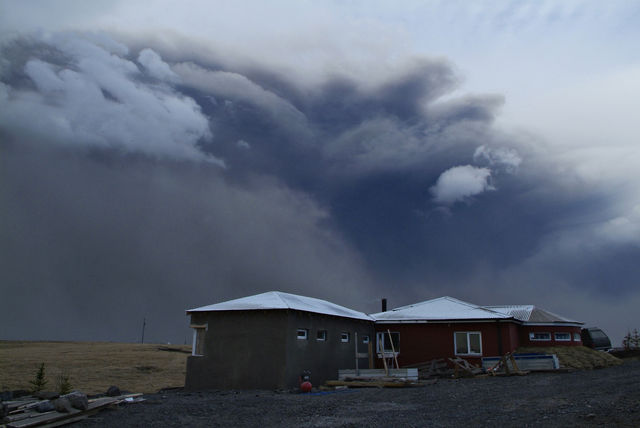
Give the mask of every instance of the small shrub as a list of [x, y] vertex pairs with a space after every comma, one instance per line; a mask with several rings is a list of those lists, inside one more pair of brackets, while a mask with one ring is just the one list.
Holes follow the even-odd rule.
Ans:
[[35, 375], [34, 380], [30, 381], [31, 387], [32, 392], [37, 392], [42, 391], [48, 382], [45, 378], [45, 364], [41, 363]]
[[68, 394], [73, 391], [72, 390], [72, 386], [70, 382], [70, 377], [67, 373], [63, 371], [58, 375], [57, 380], [57, 391], [60, 395], [64, 395]]

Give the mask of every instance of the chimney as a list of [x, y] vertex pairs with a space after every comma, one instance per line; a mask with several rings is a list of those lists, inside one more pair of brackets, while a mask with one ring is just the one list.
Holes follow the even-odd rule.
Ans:
[[382, 312], [386, 312], [387, 310], [387, 300], [386, 298], [382, 298], [381, 302], [382, 308]]

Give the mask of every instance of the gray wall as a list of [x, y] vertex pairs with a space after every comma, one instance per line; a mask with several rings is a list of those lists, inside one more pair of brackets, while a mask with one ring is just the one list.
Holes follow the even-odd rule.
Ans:
[[[367, 352], [369, 345], [361, 343], [363, 336], [368, 335], [370, 341], [375, 338], [373, 322], [329, 316], [307, 312], [297, 311], [289, 311], [288, 322], [286, 369], [286, 375], [289, 385], [294, 387], [298, 385], [290, 380], [297, 380], [303, 370], [311, 370], [311, 383], [316, 386], [323, 384], [326, 380], [337, 379], [338, 375], [338, 369], [355, 368], [355, 332], [358, 332], [358, 352]], [[301, 327], [309, 330], [308, 340], [297, 340], [296, 331]], [[327, 330], [327, 341], [321, 341], [316, 340], [318, 330]], [[346, 343], [341, 342], [340, 337], [342, 331], [350, 333], [350, 341]], [[359, 359], [359, 368], [368, 368], [368, 358]]]
[[283, 333], [287, 327], [287, 315], [285, 311], [235, 311], [196, 313], [192, 314], [191, 324], [209, 323], [205, 338], [204, 356], [192, 356], [188, 358], [185, 389], [263, 389], [284, 388], [285, 367], [282, 363], [285, 359], [286, 338]]
[[[376, 338], [372, 322], [292, 310], [254, 310], [250, 311], [226, 311], [195, 313], [191, 314], [191, 324], [209, 323], [205, 339], [204, 356], [188, 357], [185, 389], [272, 389], [297, 388], [300, 374], [304, 370], [311, 370], [311, 381], [316, 387], [330, 379], [337, 379], [338, 368], [355, 368], [354, 332], [358, 332], [358, 352], [367, 352], [368, 346], [362, 343], [362, 337], [367, 334], [372, 341]], [[300, 327], [308, 330], [308, 340], [297, 339], [297, 331]], [[327, 330], [327, 341], [316, 340], [318, 330]], [[342, 343], [340, 337], [342, 331], [350, 333], [350, 342]], [[368, 368], [368, 361], [365, 357], [359, 363], [361, 368]]]

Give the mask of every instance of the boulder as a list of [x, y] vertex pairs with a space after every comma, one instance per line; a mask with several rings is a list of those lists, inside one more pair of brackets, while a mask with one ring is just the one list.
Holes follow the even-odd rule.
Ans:
[[5, 390], [5, 391], [0, 392], [0, 401], [9, 401], [13, 399], [13, 395], [12, 391]]
[[72, 407], [81, 410], [88, 410], [88, 397], [83, 393], [76, 391], [71, 393], [64, 396], [64, 398], [68, 399]]
[[106, 393], [107, 396], [113, 397], [121, 395], [121, 393], [120, 389], [116, 386], [111, 385], [107, 390]]
[[53, 402], [55, 407], [55, 410], [62, 413], [68, 413], [72, 411], [72, 407], [70, 402], [67, 398], [63, 397], [57, 399]]
[[51, 411], [56, 410], [56, 406], [49, 400], [45, 401], [43, 401], [37, 404], [36, 408], [35, 406], [36, 411], [42, 413]]

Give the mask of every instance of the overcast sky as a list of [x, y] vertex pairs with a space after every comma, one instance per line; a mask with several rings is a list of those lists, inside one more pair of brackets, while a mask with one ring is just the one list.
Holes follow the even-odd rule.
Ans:
[[185, 309], [276, 289], [316, 297], [367, 312], [377, 312], [381, 296], [393, 307], [447, 295], [479, 304], [532, 304], [606, 330], [617, 346], [628, 329], [640, 328], [640, 119], [640, 3], [633, 1], [404, 1], [400, 2], [222, 1], [0, 1], [0, 339], [138, 340], [143, 318], [147, 318], [147, 339], [178, 344], [190, 339]]

